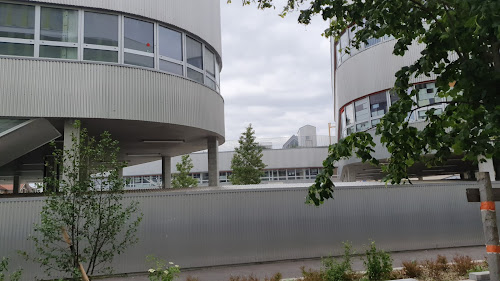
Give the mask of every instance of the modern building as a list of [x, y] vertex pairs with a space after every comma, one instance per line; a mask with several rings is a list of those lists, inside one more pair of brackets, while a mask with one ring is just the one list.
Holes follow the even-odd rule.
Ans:
[[[328, 152], [328, 147], [311, 147], [284, 149], [267, 149], [263, 150], [263, 162], [267, 165], [261, 178], [262, 183], [312, 183], [322, 168], [322, 163], [327, 156]], [[163, 184], [161, 172], [161, 160], [124, 168], [124, 178], [128, 179], [127, 189], [148, 189], [161, 188]], [[197, 179], [200, 186], [208, 186], [210, 177], [207, 164], [208, 152], [189, 154], [194, 166], [191, 170], [191, 176]], [[231, 161], [235, 151], [226, 151], [224, 152], [219, 152], [219, 175], [218, 179], [221, 185], [230, 184], [228, 176], [232, 174], [231, 165]], [[178, 172], [175, 165], [181, 161], [181, 156], [172, 158], [171, 174]]]
[[[262, 183], [312, 183], [322, 168], [322, 164], [328, 154], [328, 136], [317, 136], [315, 126], [307, 125], [300, 128], [297, 134], [287, 139], [278, 138], [270, 139], [257, 139], [256, 141], [264, 148], [262, 160], [266, 167], [261, 178]], [[163, 184], [161, 172], [161, 161], [158, 161], [124, 168], [124, 176], [128, 181], [127, 189], [141, 189], [160, 188]], [[204, 186], [208, 185], [210, 179], [208, 163], [208, 152], [197, 152], [189, 155], [194, 167], [191, 171], [191, 176], [198, 180], [199, 185]], [[220, 184], [230, 184], [229, 176], [232, 174], [231, 161], [235, 153], [233, 148], [228, 151], [221, 151], [218, 156], [219, 180]], [[175, 165], [181, 161], [181, 156], [172, 158], [171, 174], [178, 172]], [[295, 141], [295, 146], [287, 146]], [[299, 143], [298, 139], [305, 139]]]
[[[412, 44], [404, 56], [396, 56], [392, 54], [393, 49], [396, 42], [393, 37], [371, 38], [359, 49], [352, 49], [350, 54], [345, 51], [356, 34], [348, 29], [341, 35], [339, 42], [332, 39], [332, 57], [334, 108], [338, 126], [338, 138], [343, 138], [355, 132], [366, 131], [374, 134], [376, 125], [380, 122], [380, 118], [387, 112], [390, 105], [398, 99], [397, 95], [390, 93], [395, 81], [395, 73], [402, 67], [414, 63], [419, 57], [424, 45], [416, 43]], [[432, 108], [436, 109], [435, 113], [440, 114], [446, 106], [437, 95], [435, 84], [436, 75], [432, 74], [428, 76], [419, 76], [411, 79], [412, 87], [419, 91], [415, 100], [420, 108], [407, 117], [412, 125], [422, 130], [426, 125], [425, 118], [425, 112]], [[411, 177], [421, 178], [425, 176], [436, 175], [460, 174], [465, 178], [479, 168], [471, 163], [462, 161], [460, 156], [455, 159], [451, 159], [444, 166], [427, 168], [422, 165], [417, 164], [410, 168], [409, 173]], [[338, 161], [339, 175], [341, 180], [346, 181], [373, 179], [382, 179], [381, 169], [363, 163], [355, 157], [347, 160]], [[375, 155], [383, 163], [389, 156], [387, 150], [380, 145], [380, 137], [374, 137], [377, 144]], [[494, 171], [490, 160], [490, 171]]]
[[[120, 159], [132, 165], [158, 160], [163, 162], [161, 174], [169, 179], [171, 170], [170, 157], [201, 150], [208, 149], [207, 172], [217, 179], [217, 146], [225, 142], [224, 121], [224, 100], [220, 93], [219, 74], [222, 67], [221, 42], [220, 0], [110, 0], [106, 1], [72, 0], [9, 1], [0, 0], [0, 184], [14, 184], [14, 192], [18, 191], [22, 183], [39, 181], [44, 177], [45, 162], [53, 152], [47, 143], [54, 141], [61, 146], [69, 146], [71, 133], [78, 133], [71, 123], [79, 119], [92, 136], [107, 131], [121, 144]], [[210, 185], [218, 185], [214, 180]]]

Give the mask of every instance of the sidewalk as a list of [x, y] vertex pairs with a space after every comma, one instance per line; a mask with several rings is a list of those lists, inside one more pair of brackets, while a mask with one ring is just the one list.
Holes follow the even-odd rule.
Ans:
[[[299, 260], [274, 262], [255, 264], [251, 264], [228, 266], [221, 266], [208, 268], [194, 269], [184, 269], [180, 276], [179, 281], [184, 281], [187, 276], [195, 277], [202, 281], [228, 281], [230, 276], [248, 276], [251, 274], [259, 278], [270, 277], [275, 273], [280, 272], [284, 278], [301, 277], [300, 267], [305, 266], [306, 268], [319, 269], [321, 265], [321, 259], [309, 259], [307, 260]], [[401, 267], [402, 261], [413, 260], [422, 261], [428, 259], [435, 259], [438, 254], [446, 256], [450, 262], [455, 255], [468, 255], [474, 260], [481, 260], [485, 258], [486, 252], [484, 246], [475, 246], [471, 247], [451, 248], [429, 250], [411, 251], [391, 253], [394, 267]], [[107, 281], [117, 281], [121, 280], [132, 281], [148, 281], [147, 275], [139, 275], [124, 277], [117, 277], [105, 279]], [[364, 270], [362, 262], [359, 257], [353, 258], [353, 270]]]

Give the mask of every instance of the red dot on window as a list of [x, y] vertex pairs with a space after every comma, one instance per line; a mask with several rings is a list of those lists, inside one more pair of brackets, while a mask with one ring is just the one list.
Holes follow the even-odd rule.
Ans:
[[150, 47], [150, 43], [147, 43], [147, 47]]

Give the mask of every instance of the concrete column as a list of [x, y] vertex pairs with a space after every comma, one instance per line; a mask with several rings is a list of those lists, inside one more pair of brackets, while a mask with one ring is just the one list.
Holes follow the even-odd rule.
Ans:
[[496, 175], [492, 159], [486, 159], [486, 162], [481, 163], [480, 161], [483, 157], [484, 160], [484, 157], [483, 156], [479, 156], [478, 159], [479, 163], [478, 164], [479, 172], [487, 172], [489, 173], [490, 181], [495, 181]]
[[220, 186], [219, 185], [219, 178], [218, 157], [218, 141], [216, 137], [208, 137], [207, 141], [208, 151], [208, 166], [209, 182], [209, 186], [216, 187]]
[[18, 175], [14, 175], [13, 180], [13, 194], [18, 194], [20, 189], [20, 176]]
[[169, 156], [162, 156], [162, 188], [164, 189], [173, 187], [171, 185], [171, 157]]
[[80, 141], [80, 135], [81, 127], [75, 127], [75, 120], [69, 119], [64, 121], [64, 138], [63, 145], [64, 157], [64, 161], [62, 169], [62, 182], [70, 183], [71, 179], [69, 178], [69, 174], [73, 172], [79, 174], [80, 171], [74, 171], [75, 167], [73, 165], [73, 161], [78, 162], [78, 159], [74, 159], [79, 157], [79, 156], [75, 146], [79, 145]]
[[356, 180], [357, 173], [356, 172], [353, 168], [347, 168], [347, 182], [355, 182]]

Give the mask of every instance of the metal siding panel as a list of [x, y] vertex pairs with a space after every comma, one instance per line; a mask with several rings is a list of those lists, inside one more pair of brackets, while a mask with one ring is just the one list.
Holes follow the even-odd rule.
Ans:
[[93, 118], [135, 120], [176, 124], [203, 129], [224, 136], [224, 102], [221, 96], [209, 88], [184, 78], [152, 70], [124, 66], [88, 63], [4, 58], [0, 58], [0, 110], [3, 116], [38, 117]]
[[[108, 0], [104, 1], [100, 0], [36, 0], [36, 2], [67, 5], [92, 8], [109, 10], [118, 12], [122, 12], [152, 19], [166, 23], [177, 27], [183, 29], [196, 35], [210, 44], [215, 49], [220, 57], [222, 53], [221, 37], [220, 0], [143, 0], [139, 1], [135, 0]], [[34, 2], [34, 0], [28, 0]]]
[[[138, 233], [140, 242], [114, 261], [115, 272], [144, 272], [147, 268], [144, 262], [147, 255], [153, 254], [177, 263], [186, 268], [195, 267], [317, 257], [342, 254], [342, 241], [351, 241], [356, 251], [360, 253], [371, 240], [376, 241], [378, 247], [390, 251], [397, 251], [477, 245], [484, 243], [478, 203], [468, 203], [465, 194], [465, 188], [477, 187], [477, 183], [457, 183], [453, 184], [433, 184], [409, 186], [337, 187], [334, 194], [336, 199], [318, 208], [303, 204], [307, 188], [289, 188], [195, 191], [133, 194], [126, 195], [125, 201], [137, 200], [145, 216]], [[32, 243], [24, 239], [33, 231], [32, 223], [38, 221], [44, 198], [0, 199], [0, 251], [13, 257], [13, 264], [25, 264], [13, 253], [17, 250], [32, 250]], [[37, 266], [25, 267], [24, 280], [32, 280], [34, 275], [41, 275]], [[496, 182], [493, 187], [500, 187]]]

